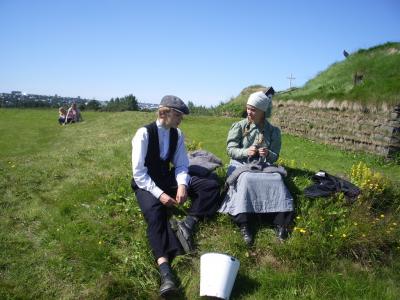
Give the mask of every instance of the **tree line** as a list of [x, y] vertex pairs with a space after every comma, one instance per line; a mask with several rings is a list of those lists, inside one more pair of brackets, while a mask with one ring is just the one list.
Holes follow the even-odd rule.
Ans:
[[110, 111], [116, 112], [119, 111], [136, 111], [140, 110], [137, 98], [132, 94], [122, 97], [111, 98], [108, 102], [102, 102], [94, 99], [92, 100], [55, 97], [42, 96], [38, 95], [31, 99], [29, 96], [19, 95], [7, 95], [0, 97], [0, 107], [9, 108], [50, 108], [69, 107], [73, 102], [77, 103], [78, 108], [81, 110]]
[[[108, 101], [104, 102], [93, 99], [94, 100], [79, 99], [75, 100], [72, 98], [48, 98], [44, 101], [38, 101], [24, 97], [17, 99], [10, 98], [7, 104], [5, 99], [0, 99], [0, 107], [29, 108], [57, 108], [62, 106], [66, 107], [70, 106], [72, 102], [76, 102], [79, 109], [82, 110], [88, 110], [110, 112], [133, 111], [148, 111], [155, 108], [140, 107], [137, 97], [130, 93], [128, 96], [112, 98]], [[244, 106], [240, 104], [229, 102], [225, 103], [221, 102], [220, 105], [208, 107], [201, 105], [195, 105], [192, 101], [188, 101], [188, 107], [192, 115], [222, 116], [220, 115], [229, 116], [234, 116], [238, 117], [242, 116], [245, 112]]]
[[140, 110], [137, 98], [131, 94], [126, 96], [122, 97], [111, 98], [106, 104], [102, 104], [100, 101], [95, 100], [91, 100], [85, 104], [79, 105], [79, 109], [83, 110], [106, 111], [111, 112], [132, 111], [136, 111]]
[[[122, 111], [136, 111], [140, 110], [137, 99], [134, 95], [130, 94], [130, 95], [123, 97], [119, 98], [119, 97], [110, 99], [105, 106], [101, 107], [101, 111], [109, 111], [113, 112]], [[99, 108], [98, 106], [95, 110], [96, 110], [100, 109]]]

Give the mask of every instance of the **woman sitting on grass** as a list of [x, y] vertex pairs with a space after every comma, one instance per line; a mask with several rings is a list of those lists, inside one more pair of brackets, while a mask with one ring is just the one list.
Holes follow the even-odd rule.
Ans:
[[59, 116], [58, 121], [60, 125], [64, 125], [66, 120], [66, 111], [64, 107], [60, 107], [59, 110]]
[[83, 119], [79, 109], [77, 108], [77, 104], [74, 102], [68, 110], [66, 116], [64, 124], [79, 122], [83, 121]]
[[[231, 160], [227, 172], [229, 188], [219, 212], [228, 213], [239, 227], [247, 246], [252, 246], [254, 239], [249, 224], [252, 216], [257, 215], [271, 221], [276, 227], [277, 236], [281, 241], [288, 237], [288, 226], [293, 218], [293, 199], [283, 181], [281, 174], [285, 173], [284, 168], [276, 168], [270, 164], [277, 161], [281, 147], [281, 136], [280, 129], [270, 124], [266, 119], [271, 116], [273, 88], [269, 88], [266, 92], [262, 91], [251, 94], [247, 102], [247, 118], [232, 125], [227, 137], [227, 151]], [[232, 176], [236, 178], [232, 184]]]

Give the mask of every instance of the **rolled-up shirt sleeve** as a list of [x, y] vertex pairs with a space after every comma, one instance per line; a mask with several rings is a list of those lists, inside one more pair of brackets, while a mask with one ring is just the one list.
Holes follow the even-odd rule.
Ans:
[[136, 133], [132, 140], [132, 163], [133, 177], [138, 187], [145, 190], [150, 192], [154, 197], [159, 198], [163, 192], [155, 183], [148, 174], [148, 168], [144, 165], [148, 147], [148, 133], [146, 128], [140, 128]]
[[188, 174], [188, 170], [189, 162], [187, 153], [186, 148], [184, 142], [184, 136], [182, 132], [178, 129], [178, 136], [177, 147], [175, 153], [173, 157], [172, 162], [175, 167], [175, 175], [178, 185], [182, 184], [188, 186], [189, 184], [190, 179], [190, 175]]

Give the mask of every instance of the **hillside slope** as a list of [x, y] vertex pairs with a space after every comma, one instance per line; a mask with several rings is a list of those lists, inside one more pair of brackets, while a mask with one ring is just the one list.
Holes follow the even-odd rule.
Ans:
[[[354, 53], [349, 55], [345, 60], [333, 64], [324, 71], [321, 72], [302, 87], [286, 91], [277, 92], [274, 98], [276, 100], [294, 100], [311, 101], [316, 99], [324, 101], [335, 100], [343, 100], [354, 101], [366, 104], [379, 104], [384, 102], [391, 106], [400, 103], [400, 43], [394, 43], [390, 42], [385, 44], [366, 49], [361, 49]], [[219, 105], [216, 109], [220, 114], [234, 116], [239, 116], [244, 113], [244, 109], [248, 96], [253, 92], [265, 89], [264, 85], [253, 85], [243, 89], [238, 96], [231, 99], [226, 103]], [[357, 74], [358, 79], [356, 85], [354, 82], [354, 76]]]
[[226, 103], [221, 104], [215, 108], [217, 114], [221, 114], [227, 116], [237, 116], [235, 117], [242, 116], [245, 112], [245, 105], [250, 94], [257, 91], [264, 90], [266, 89], [266, 87], [262, 85], [253, 85], [243, 89], [237, 97], [232, 98]]
[[361, 49], [356, 52], [351, 54], [341, 62], [336, 62], [309, 81], [301, 88], [286, 92], [279, 93], [275, 98], [281, 100], [304, 100], [304, 101], [317, 99], [322, 100], [354, 100], [365, 103], [378, 103], [385, 102], [389, 104], [396, 104], [400, 103], [400, 43], [389, 42], [382, 45], [375, 46], [368, 49]]

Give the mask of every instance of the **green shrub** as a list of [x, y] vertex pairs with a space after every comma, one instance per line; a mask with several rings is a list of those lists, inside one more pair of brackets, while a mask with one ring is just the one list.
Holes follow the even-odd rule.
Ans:
[[[391, 182], [381, 174], [373, 171], [362, 162], [352, 166], [350, 172], [352, 182], [361, 187], [362, 193], [354, 203], [350, 204], [342, 193], [326, 198], [309, 199], [300, 194], [297, 198], [297, 215], [291, 237], [285, 244], [273, 247], [275, 255], [284, 260], [288, 260], [295, 264], [320, 268], [326, 267], [335, 262], [338, 257], [349, 258], [362, 264], [368, 265], [375, 261], [383, 261], [399, 252], [400, 246], [400, 233], [398, 207], [397, 195], [389, 192], [393, 189]], [[289, 171], [296, 166], [296, 162], [292, 160], [287, 160], [280, 158], [279, 163], [290, 167]], [[373, 205], [387, 196], [386, 206]], [[304, 181], [300, 184], [304, 187], [308, 184]], [[295, 176], [290, 180], [296, 180]]]

